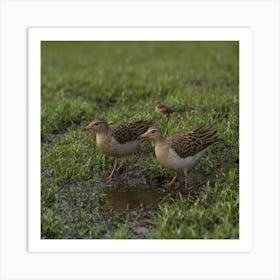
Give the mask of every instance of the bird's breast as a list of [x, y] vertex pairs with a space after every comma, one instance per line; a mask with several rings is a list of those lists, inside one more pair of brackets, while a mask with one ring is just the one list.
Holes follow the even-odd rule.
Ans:
[[176, 171], [181, 171], [185, 169], [189, 169], [188, 170], [192, 169], [198, 160], [203, 154], [206, 150], [206, 149], [200, 152], [193, 156], [188, 156], [184, 158], [180, 157], [171, 147], [164, 145], [156, 145], [155, 148], [155, 153], [158, 160], [165, 168]]
[[107, 137], [104, 135], [97, 134], [96, 137], [96, 143], [98, 147], [101, 151], [103, 153], [107, 155], [112, 156], [116, 153], [115, 152], [112, 145], [111, 144], [111, 139], [108, 137]]
[[134, 152], [136, 149], [140, 141], [138, 140], [136, 140], [130, 141], [126, 143], [119, 143], [113, 136], [111, 143], [111, 144], [113, 147], [114, 151], [116, 151], [119, 155], [120, 156], [125, 156], [130, 154]]
[[113, 137], [105, 137], [101, 135], [97, 135], [96, 139], [97, 145], [101, 151], [105, 154], [109, 156], [121, 157], [133, 153], [136, 149], [139, 143], [139, 140], [136, 140], [121, 144]]
[[170, 149], [169, 158], [172, 163], [171, 165], [173, 166], [173, 170], [178, 171], [183, 170], [185, 169], [190, 170], [195, 166], [197, 162], [201, 157], [207, 149], [205, 149], [201, 151], [194, 155], [190, 155], [183, 158], [178, 155], [173, 149]]
[[170, 166], [169, 152], [170, 150], [169, 146], [161, 144], [156, 144], [155, 147], [155, 154], [157, 159], [160, 163], [160, 164], [169, 169], [173, 169]]

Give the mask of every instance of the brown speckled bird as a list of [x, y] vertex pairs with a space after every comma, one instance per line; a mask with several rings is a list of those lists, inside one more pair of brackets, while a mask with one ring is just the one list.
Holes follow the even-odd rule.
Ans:
[[176, 110], [172, 109], [166, 105], [160, 102], [161, 101], [156, 101], [155, 104], [155, 112], [163, 115], [168, 116], [172, 113], [176, 112], [174, 111]]
[[172, 113], [175, 112], [175, 111], [166, 105], [162, 103], [159, 101], [155, 101], [155, 112], [161, 114], [168, 116]]
[[145, 132], [149, 127], [153, 125], [153, 121], [145, 121], [141, 120], [136, 122], [128, 123], [124, 123], [116, 125], [110, 126], [103, 118], [94, 120], [83, 129], [86, 130], [94, 130], [96, 133], [96, 142], [98, 146], [102, 153], [109, 156], [115, 157], [115, 160], [113, 168], [110, 174], [106, 179], [112, 179], [112, 178], [117, 166], [117, 162], [119, 157], [126, 157], [126, 170], [123, 179], [127, 180], [128, 176], [128, 155], [134, 152], [141, 140], [139, 136]]
[[223, 140], [217, 136], [217, 131], [211, 126], [207, 125], [203, 125], [190, 131], [185, 132], [166, 138], [163, 137], [161, 130], [154, 126], [150, 127], [145, 133], [140, 136], [141, 139], [153, 139], [155, 146], [155, 153], [156, 157], [161, 164], [166, 168], [175, 171], [176, 173], [172, 180], [168, 183], [163, 186], [167, 188], [170, 188], [177, 178], [178, 172], [183, 171], [185, 178], [185, 188], [187, 188], [187, 180], [188, 172], [194, 167], [197, 162], [206, 151], [210, 145], [217, 143]]

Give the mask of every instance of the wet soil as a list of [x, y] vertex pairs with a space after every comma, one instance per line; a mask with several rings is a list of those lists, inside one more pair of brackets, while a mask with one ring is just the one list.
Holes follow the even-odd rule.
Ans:
[[128, 210], [137, 209], [138, 207], [142, 207], [148, 209], [157, 209], [160, 201], [164, 196], [163, 192], [157, 188], [153, 188], [141, 185], [136, 186], [120, 186], [109, 188], [106, 192], [106, 197], [104, 203], [104, 208], [113, 208], [117, 210]]

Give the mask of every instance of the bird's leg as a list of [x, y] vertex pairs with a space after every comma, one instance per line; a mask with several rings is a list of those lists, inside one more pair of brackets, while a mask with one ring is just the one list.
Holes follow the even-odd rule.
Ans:
[[126, 169], [125, 173], [122, 177], [123, 180], [127, 180], [128, 178], [128, 157], [126, 157]]
[[185, 190], [187, 190], [188, 176], [188, 171], [186, 168], [184, 171], [184, 176]]
[[111, 180], [113, 176], [117, 166], [117, 158], [115, 158], [114, 165], [112, 170], [109, 176], [105, 178], [108, 180]]
[[171, 186], [175, 181], [177, 177], [177, 172], [170, 182], [164, 185], [165, 188], [170, 189]]

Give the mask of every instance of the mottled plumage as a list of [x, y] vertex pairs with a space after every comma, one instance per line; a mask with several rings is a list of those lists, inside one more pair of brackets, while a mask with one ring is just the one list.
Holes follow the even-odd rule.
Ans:
[[96, 141], [97, 145], [103, 154], [115, 157], [115, 161], [113, 169], [108, 179], [111, 179], [113, 175], [117, 165], [117, 158], [126, 156], [126, 170], [124, 178], [127, 179], [128, 173], [128, 160], [127, 156], [135, 151], [137, 147], [140, 142], [139, 136], [146, 131], [149, 127], [153, 125], [153, 121], [143, 121], [143, 120], [131, 123], [124, 123], [111, 126], [103, 119], [96, 119], [86, 126], [84, 130], [94, 130], [96, 133]]
[[210, 145], [223, 141], [217, 135], [217, 131], [211, 126], [207, 125], [203, 125], [190, 131], [185, 132], [166, 138], [164, 138], [160, 130], [156, 127], [150, 127], [147, 132], [141, 135], [141, 139], [147, 138], [152, 139], [155, 144], [155, 152], [156, 156], [159, 161], [164, 167], [175, 171], [176, 174], [171, 181], [164, 186], [169, 187], [175, 182], [178, 172], [183, 171], [185, 176], [185, 187], [187, 187], [187, 177], [188, 171], [192, 169]]
[[112, 132], [113, 135], [118, 142], [122, 144], [131, 141], [135, 140], [149, 128], [153, 123], [152, 121], [145, 121], [141, 120], [136, 122], [130, 123], [124, 123], [112, 126], [111, 128]]
[[164, 104], [159, 101], [156, 101], [155, 104], [155, 111], [158, 113], [169, 116], [169, 114], [173, 113], [174, 111], [174, 110]]
[[206, 148], [210, 145], [222, 141], [217, 135], [216, 129], [208, 125], [204, 125], [189, 131], [166, 138], [168, 142], [170, 142], [171, 146], [180, 157], [185, 158], [188, 156], [193, 156]]

